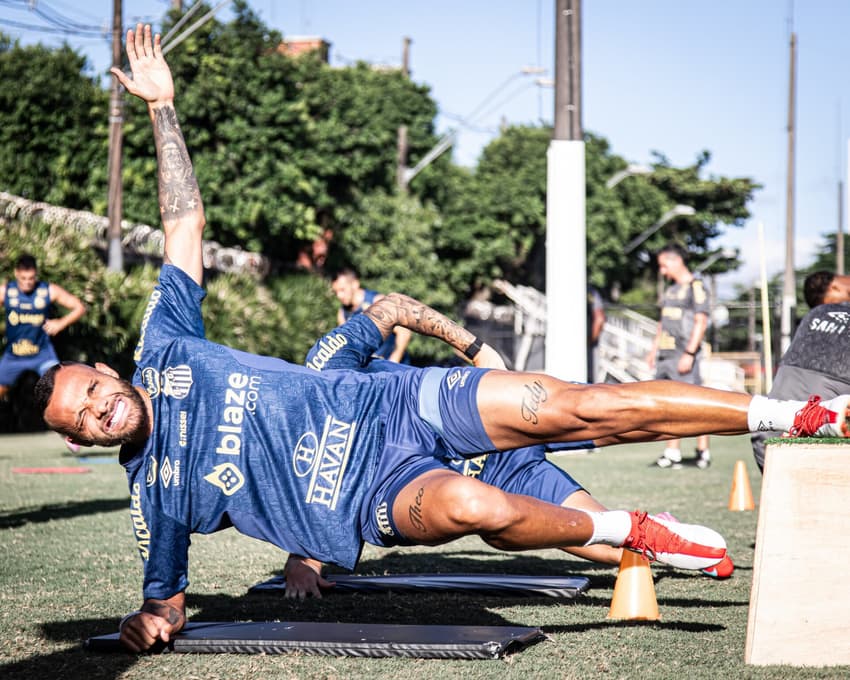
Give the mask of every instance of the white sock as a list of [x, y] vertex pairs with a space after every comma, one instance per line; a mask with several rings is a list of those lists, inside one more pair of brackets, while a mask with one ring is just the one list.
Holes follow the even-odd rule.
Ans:
[[666, 447], [662, 455], [668, 459], [674, 462], [681, 462], [682, 459], [681, 450], [677, 448]]
[[771, 399], [764, 396], [756, 395], [751, 400], [748, 411], [748, 428], [752, 432], [775, 430], [786, 432], [793, 426], [796, 413], [805, 405], [805, 401]]
[[624, 511], [607, 511], [597, 512], [583, 511], [591, 517], [594, 527], [592, 536], [585, 545], [602, 544], [618, 547], [622, 546], [631, 531], [632, 525], [631, 513]]

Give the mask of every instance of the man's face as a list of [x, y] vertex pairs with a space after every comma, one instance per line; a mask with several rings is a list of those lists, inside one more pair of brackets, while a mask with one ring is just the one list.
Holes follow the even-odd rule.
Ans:
[[23, 293], [31, 293], [35, 288], [37, 281], [37, 269], [15, 269], [14, 272], [16, 281], [19, 288]]
[[354, 295], [359, 286], [359, 280], [345, 275], [338, 277], [332, 284], [333, 291], [342, 306], [347, 307], [351, 307], [354, 300]]
[[824, 303], [843, 303], [850, 302], [850, 276], [846, 275], [835, 275], [824, 297]]
[[53, 429], [81, 444], [88, 445], [113, 446], [128, 443], [143, 443], [149, 434], [150, 426], [146, 404], [137, 390], [128, 382], [119, 378], [112, 370], [102, 364], [98, 364], [97, 368], [85, 365], [71, 365], [62, 367], [56, 372], [53, 392], [44, 414], [45, 422]]
[[658, 264], [661, 275], [674, 281], [684, 268], [684, 263], [681, 256], [673, 252], [665, 252], [658, 255]]

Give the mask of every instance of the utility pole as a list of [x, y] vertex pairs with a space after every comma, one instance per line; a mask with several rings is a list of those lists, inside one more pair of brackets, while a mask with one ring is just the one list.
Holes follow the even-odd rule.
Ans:
[[836, 233], [836, 273], [839, 275], [844, 275], [845, 269], [844, 246], [843, 211], [844, 195], [843, 180], [838, 180], [838, 225]]
[[[408, 129], [406, 125], [402, 125], [398, 127], [397, 136], [397, 168], [396, 175], [397, 187], [400, 193], [406, 194], [408, 190], [407, 169], [407, 162], [409, 146], [408, 141]], [[405, 36], [403, 39], [402, 62], [402, 73], [405, 78], [409, 78], [410, 70], [409, 66], [411, 38]]]
[[408, 193], [408, 182], [406, 177], [408, 148], [408, 139], [407, 135], [408, 129], [406, 125], [402, 125], [398, 127], [397, 136], [397, 170], [396, 174], [397, 186], [400, 193]]
[[556, 0], [555, 33], [555, 108], [553, 137], [547, 152], [547, 212], [546, 267], [547, 319], [545, 360], [545, 372], [558, 378], [584, 382], [587, 378], [587, 351], [586, 306], [587, 284], [586, 268], [585, 179], [585, 148], [583, 140], [581, 109], [581, 0]]
[[794, 206], [795, 154], [795, 111], [796, 89], [796, 34], [792, 31], [790, 41], [790, 62], [788, 116], [787, 181], [786, 194], [786, 248], [781, 323], [781, 354], [785, 352], [790, 345], [792, 330], [792, 320], [796, 303], [796, 289], [794, 269]]
[[[111, 89], [109, 109], [108, 191], [108, 256], [107, 265], [109, 271], [118, 272], [123, 271], [123, 260], [121, 231], [122, 209], [122, 127], [123, 119], [122, 112], [123, 106], [119, 81], [113, 74]], [[120, 69], [122, 65], [121, 60], [122, 19], [122, 0], [113, 0], [112, 57], [112, 66]]]
[[402, 65], [402, 73], [405, 78], [409, 78], [410, 74], [409, 60], [410, 58], [410, 46], [413, 40], [409, 37], [404, 35], [403, 40]]

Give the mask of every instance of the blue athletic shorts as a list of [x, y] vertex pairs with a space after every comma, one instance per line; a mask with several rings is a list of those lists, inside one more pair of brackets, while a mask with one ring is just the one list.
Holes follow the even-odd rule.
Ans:
[[388, 401], [393, 407], [388, 411], [384, 447], [361, 513], [361, 529], [366, 542], [385, 547], [410, 544], [392, 521], [392, 508], [399, 492], [416, 477], [432, 469], [445, 469], [473, 477], [510, 493], [527, 495], [559, 505], [570, 495], [583, 488], [563, 471], [546, 460], [544, 446], [535, 446], [498, 453], [485, 432], [476, 405], [478, 383], [487, 370], [463, 367], [447, 369], [432, 368], [411, 372], [403, 378], [398, 393]]
[[50, 368], [59, 363], [58, 359], [52, 346], [48, 346], [37, 354], [27, 357], [17, 357], [9, 353], [4, 353], [0, 359], [0, 385], [7, 386], [14, 385], [24, 371], [32, 371], [41, 376]]

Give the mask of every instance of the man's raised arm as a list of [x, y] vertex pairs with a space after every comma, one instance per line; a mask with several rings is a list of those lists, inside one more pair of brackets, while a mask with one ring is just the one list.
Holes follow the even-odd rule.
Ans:
[[458, 354], [467, 357], [476, 367], [487, 368], [505, 369], [505, 363], [497, 351], [485, 343], [479, 343], [475, 335], [439, 312], [419, 301], [406, 295], [398, 293], [390, 293], [371, 305], [363, 313], [375, 323], [384, 339], [397, 327], [402, 327], [414, 332], [439, 339], [450, 345]]
[[165, 237], [164, 261], [180, 268], [200, 285], [203, 277], [202, 250], [202, 238], [205, 220], [202, 200], [191, 162], [179, 124], [174, 106], [174, 87], [170, 70], [162, 55], [160, 34], [156, 34], [152, 39], [150, 25], [137, 24], [136, 30], [127, 30], [126, 50], [132, 73], [132, 79], [114, 66], [110, 71], [130, 93], [145, 101], [153, 124], [155, 144], [158, 162], [158, 186], [160, 210]]

